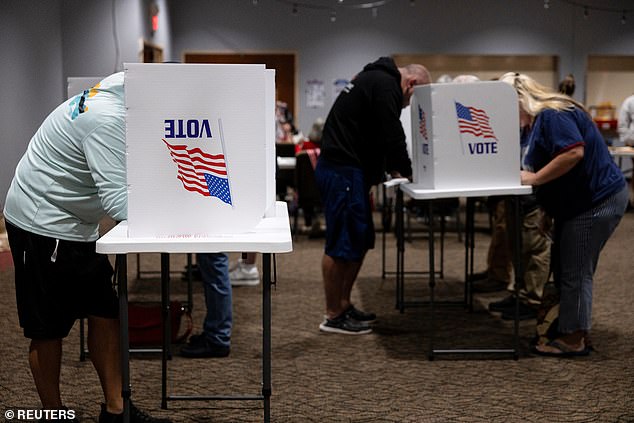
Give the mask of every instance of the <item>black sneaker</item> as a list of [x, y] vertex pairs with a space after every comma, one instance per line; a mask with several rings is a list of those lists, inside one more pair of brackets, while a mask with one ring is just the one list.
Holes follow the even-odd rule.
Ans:
[[367, 312], [362, 311], [356, 308], [351, 304], [345, 312], [349, 317], [359, 322], [367, 323], [371, 323], [375, 322], [377, 317], [375, 313]]
[[353, 335], [369, 334], [373, 330], [365, 323], [351, 318], [348, 313], [344, 312], [338, 317], [331, 319], [326, 319], [320, 324], [319, 329], [324, 332]]
[[515, 296], [511, 294], [499, 301], [491, 302], [488, 307], [489, 311], [494, 312], [504, 312], [505, 310], [515, 306]]
[[203, 334], [191, 336], [188, 344], [182, 347], [180, 351], [180, 356], [187, 358], [218, 358], [227, 357], [230, 353], [230, 346], [223, 346], [215, 344], [208, 340]]
[[[143, 411], [139, 409], [130, 401], [130, 423], [172, 423], [171, 419], [161, 418], [155, 418]], [[119, 414], [114, 414], [107, 412], [105, 404], [101, 404], [101, 411], [98, 422], [101, 423], [119, 423], [123, 422], [123, 413]]]
[[206, 341], [206, 337], [204, 333], [198, 333], [200, 334], [195, 334], [190, 336], [188, 340], [188, 345], [199, 345]]

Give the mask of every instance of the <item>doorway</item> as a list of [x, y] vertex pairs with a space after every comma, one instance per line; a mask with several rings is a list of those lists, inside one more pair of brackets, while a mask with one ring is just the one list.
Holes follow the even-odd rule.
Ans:
[[267, 69], [275, 69], [276, 100], [286, 102], [296, 122], [296, 103], [295, 99], [296, 95], [295, 89], [296, 71], [296, 54], [292, 53], [184, 53], [184, 63], [207, 63], [230, 64], [264, 64]]

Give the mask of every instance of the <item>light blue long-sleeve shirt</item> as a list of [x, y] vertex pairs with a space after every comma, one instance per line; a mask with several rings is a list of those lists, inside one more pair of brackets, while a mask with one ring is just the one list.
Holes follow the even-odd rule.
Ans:
[[123, 76], [121, 72], [109, 76], [94, 87], [70, 99], [56, 108], [45, 120], [31, 140], [26, 152], [18, 164], [5, 203], [4, 216], [11, 223], [25, 230], [41, 235], [73, 241], [93, 241], [98, 239], [98, 223], [106, 214], [115, 220], [124, 220], [127, 216], [127, 196], [125, 148], [125, 116]]

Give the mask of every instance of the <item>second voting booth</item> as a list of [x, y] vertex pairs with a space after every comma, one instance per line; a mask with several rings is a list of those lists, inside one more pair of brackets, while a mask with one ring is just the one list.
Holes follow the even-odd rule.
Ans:
[[[519, 222], [519, 196], [532, 192], [531, 186], [522, 186], [520, 179], [520, 137], [518, 99], [514, 88], [504, 82], [477, 82], [461, 84], [432, 84], [415, 88], [411, 104], [412, 157], [413, 161], [413, 183], [401, 185], [397, 193], [397, 242], [397, 303], [403, 307], [404, 274], [403, 207], [403, 193], [416, 200], [428, 200], [428, 215], [433, 216], [433, 203], [435, 199], [461, 197], [467, 197], [465, 240], [465, 294], [464, 303], [471, 308], [471, 283], [473, 271], [473, 221], [474, 199], [483, 196], [503, 196], [508, 199], [506, 212]], [[433, 225], [428, 225], [429, 261], [429, 280], [431, 312], [429, 340], [429, 358], [433, 360], [434, 354], [477, 353], [511, 354], [517, 359], [519, 355], [519, 326], [517, 316], [515, 321], [512, 346], [440, 349], [434, 346], [434, 292], [435, 283], [434, 232]], [[521, 248], [521, 225], [515, 225], [514, 250], [515, 269], [520, 269], [519, 253]], [[516, 305], [520, 287], [523, 283], [521, 270], [515, 273]]]
[[413, 182], [416, 187], [430, 189], [504, 187], [520, 185], [520, 156], [518, 100], [514, 89], [504, 82], [476, 82], [460, 84], [433, 84], [416, 87], [411, 102], [412, 157], [413, 163]]

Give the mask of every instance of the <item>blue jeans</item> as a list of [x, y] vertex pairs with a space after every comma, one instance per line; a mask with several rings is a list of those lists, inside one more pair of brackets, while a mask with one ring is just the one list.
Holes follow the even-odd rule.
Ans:
[[230, 346], [230, 342], [232, 326], [232, 291], [229, 276], [229, 257], [224, 253], [198, 253], [196, 256], [198, 266], [202, 277], [207, 311], [203, 324], [203, 332], [207, 339], [215, 345], [224, 346]]

